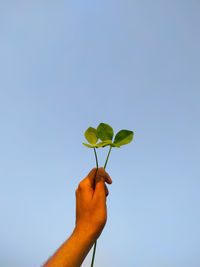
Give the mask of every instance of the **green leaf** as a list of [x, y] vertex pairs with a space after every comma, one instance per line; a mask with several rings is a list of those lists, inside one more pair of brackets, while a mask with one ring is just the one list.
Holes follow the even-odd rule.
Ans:
[[85, 143], [81, 143], [87, 147], [92, 148], [93, 148], [93, 146]]
[[119, 148], [121, 146], [113, 143], [110, 145], [113, 147], [118, 147]]
[[89, 127], [85, 132], [85, 133], [84, 135], [86, 139], [90, 144], [95, 145], [97, 143], [98, 139], [97, 134], [97, 130], [95, 128], [91, 127]]
[[112, 144], [112, 141], [110, 140], [106, 140], [108, 141], [103, 141], [95, 145], [96, 148], [104, 147]]
[[97, 128], [97, 136], [99, 139], [103, 141], [112, 140], [114, 133], [114, 132], [111, 126], [107, 124], [103, 123], [100, 123], [98, 127]]
[[134, 135], [133, 131], [125, 130], [120, 130], [116, 135], [114, 141], [114, 143], [113, 144], [117, 147], [121, 147], [119, 146], [125, 145], [129, 143], [133, 140], [133, 135]]

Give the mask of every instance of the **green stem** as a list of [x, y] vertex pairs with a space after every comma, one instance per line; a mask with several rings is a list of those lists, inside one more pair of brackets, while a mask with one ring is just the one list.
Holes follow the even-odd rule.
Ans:
[[[94, 261], [96, 250], [97, 240], [96, 240], [94, 245], [93, 254], [92, 258], [91, 267], [93, 267]], [[108, 161], [108, 159], [112, 148], [111, 145], [107, 156], [106, 161], [104, 165], [104, 169], [105, 169]], [[94, 150], [96, 162], [97, 170], [98, 168], [98, 162], [97, 155], [95, 147]]]
[[[91, 267], [93, 267], [95, 255], [96, 250], [97, 240], [96, 240], [94, 245], [93, 254], [92, 258]], [[98, 162], [96, 150], [94, 147], [95, 158], [96, 160], [96, 166], [98, 170]]]
[[97, 240], [96, 240], [94, 245], [93, 254], [92, 258], [91, 267], [93, 267], [95, 255], [96, 249]]
[[110, 147], [106, 160], [104, 167], [104, 170], [106, 168], [108, 160], [112, 147], [110, 145]]
[[96, 150], [94, 147], [95, 158], [96, 160], [96, 166], [98, 170], [98, 162]]

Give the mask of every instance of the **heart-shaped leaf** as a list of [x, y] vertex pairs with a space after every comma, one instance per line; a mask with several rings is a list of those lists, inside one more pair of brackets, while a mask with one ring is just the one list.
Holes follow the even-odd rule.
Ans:
[[103, 123], [100, 123], [98, 127], [97, 128], [97, 136], [99, 139], [103, 141], [112, 140], [114, 133], [114, 132], [111, 126], [107, 124]]
[[84, 143], [81, 143], [87, 147], [92, 148], [94, 148], [94, 146]]
[[118, 147], [119, 148], [121, 146], [113, 143], [110, 145], [113, 147]]
[[125, 130], [120, 130], [116, 135], [114, 141], [114, 146], [119, 147], [123, 145], [125, 145], [129, 143], [133, 140], [133, 135], [134, 135], [133, 131]]
[[90, 144], [95, 145], [97, 143], [98, 139], [97, 134], [97, 130], [95, 128], [91, 127], [90, 127], [85, 131], [85, 135], [84, 133], [86, 139]]
[[110, 140], [106, 140], [108, 141], [103, 141], [95, 145], [96, 148], [108, 146], [108, 145], [112, 144], [112, 141]]

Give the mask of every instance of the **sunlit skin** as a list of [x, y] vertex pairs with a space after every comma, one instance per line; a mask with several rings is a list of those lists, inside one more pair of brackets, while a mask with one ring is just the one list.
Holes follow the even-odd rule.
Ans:
[[107, 211], [106, 198], [109, 193], [106, 183], [111, 185], [112, 181], [109, 175], [103, 167], [97, 169], [93, 168], [87, 176], [79, 183], [78, 187], [75, 192], [76, 196], [76, 221], [74, 230], [72, 234], [60, 247], [55, 253], [42, 267], [80, 267], [83, 261], [92, 247], [95, 242], [101, 234], [107, 220]]

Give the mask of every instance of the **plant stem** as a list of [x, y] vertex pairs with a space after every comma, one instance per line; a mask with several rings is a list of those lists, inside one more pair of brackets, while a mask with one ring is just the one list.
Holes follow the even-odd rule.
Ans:
[[[94, 245], [93, 254], [92, 258], [91, 267], [93, 267], [95, 255], [96, 250], [97, 240], [96, 240]], [[111, 145], [107, 156], [106, 161], [104, 165], [104, 169], [105, 169], [108, 161], [108, 159], [112, 148]], [[98, 162], [97, 155], [95, 147], [94, 150], [96, 162], [97, 170], [98, 168]]]
[[[92, 258], [91, 267], [93, 267], [95, 255], [96, 250], [97, 240], [96, 240], [94, 245], [93, 254]], [[94, 147], [95, 158], [96, 160], [96, 166], [98, 170], [98, 160], [96, 150]]]
[[97, 240], [96, 240], [94, 245], [93, 254], [92, 258], [91, 267], [93, 267], [94, 260], [95, 256], [96, 248]]
[[112, 147], [110, 145], [110, 147], [106, 160], [104, 167], [104, 170], [106, 168], [108, 160]]
[[96, 160], [96, 166], [98, 170], [98, 162], [96, 150], [94, 147], [95, 158]]

